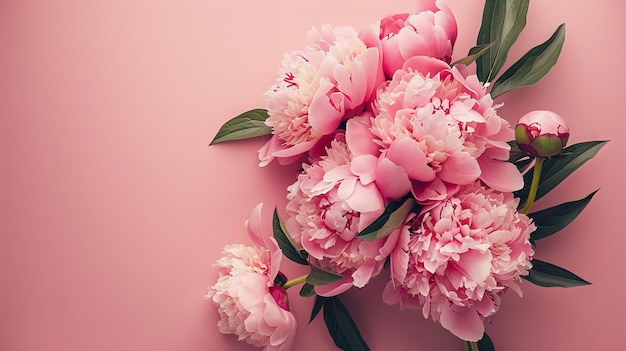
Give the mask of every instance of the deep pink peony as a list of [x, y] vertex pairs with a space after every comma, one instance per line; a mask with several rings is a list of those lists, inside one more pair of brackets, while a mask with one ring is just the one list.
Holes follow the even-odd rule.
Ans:
[[378, 47], [368, 47], [364, 41], [372, 42], [373, 28], [359, 33], [351, 27], [341, 27], [333, 28], [329, 25], [324, 25], [319, 30], [313, 29], [308, 33], [309, 44], [303, 52], [292, 51], [285, 54], [277, 81], [264, 95], [269, 116], [265, 123], [272, 128], [273, 137], [258, 151], [262, 166], [277, 158], [283, 163], [293, 162], [313, 147], [322, 136], [334, 133], [342, 121], [363, 111], [366, 104], [370, 102], [378, 86], [384, 79], [381, 61], [381, 54]]
[[373, 241], [364, 241], [355, 236], [384, 211], [385, 201], [375, 183], [375, 172], [378, 159], [372, 155], [354, 156], [349, 149], [342, 134], [338, 134], [327, 150], [327, 154], [311, 164], [304, 164], [296, 182], [289, 187], [287, 211], [290, 217], [286, 221], [287, 230], [309, 255], [324, 267], [345, 276], [345, 280], [333, 285], [316, 287], [318, 293], [326, 296], [335, 295], [346, 290], [352, 286], [362, 287], [383, 268], [384, 261], [394, 246], [397, 235]]
[[295, 318], [289, 310], [286, 291], [280, 286], [274, 284], [282, 256], [277, 244], [273, 239], [261, 237], [260, 224], [260, 205], [255, 208], [250, 220], [246, 222], [246, 226], [256, 246], [246, 246], [241, 244], [227, 245], [223, 251], [223, 257], [218, 260], [216, 264], [218, 268], [218, 282], [210, 288], [206, 297], [211, 299], [218, 308], [220, 319], [217, 325], [221, 333], [228, 334], [236, 334], [238, 338], [258, 347], [264, 347], [264, 351], [287, 351], [291, 349], [297, 327]]
[[[479, 179], [494, 189], [501, 191], [514, 191], [523, 187], [523, 179], [515, 166], [508, 162], [510, 146], [506, 143], [514, 138], [514, 133], [508, 122], [497, 115], [492, 99], [475, 76], [464, 77], [459, 71], [442, 61], [426, 57], [413, 57], [406, 62], [403, 69], [396, 72], [392, 80], [380, 86], [374, 106], [374, 117], [362, 123], [367, 126], [382, 156], [403, 169], [412, 183], [412, 190], [419, 203], [429, 203], [443, 200], [458, 190], [460, 186], [469, 184]], [[365, 132], [361, 130], [361, 137], [350, 138], [365, 141]]]
[[446, 4], [440, 0], [422, 0], [417, 2], [417, 7], [415, 13], [411, 14], [406, 13], [391, 15], [382, 19], [378, 25], [379, 35], [383, 53], [383, 65], [386, 76], [391, 78], [396, 70], [401, 69], [407, 59], [417, 56], [426, 56], [442, 60], [450, 64], [457, 33], [457, 25], [453, 14]]
[[390, 304], [400, 303], [401, 307], [422, 308], [425, 319], [429, 316], [463, 340], [476, 341], [482, 337], [484, 331], [483, 318], [492, 315], [498, 310], [501, 295], [510, 288], [522, 295], [518, 283], [520, 275], [526, 275], [531, 266], [531, 260], [534, 253], [529, 238], [535, 227], [527, 216], [516, 211], [519, 200], [513, 197], [512, 193], [501, 193], [485, 187], [477, 181], [463, 188], [461, 192], [418, 216], [409, 217], [402, 233], [399, 246], [391, 256], [392, 280], [385, 289], [384, 300]]

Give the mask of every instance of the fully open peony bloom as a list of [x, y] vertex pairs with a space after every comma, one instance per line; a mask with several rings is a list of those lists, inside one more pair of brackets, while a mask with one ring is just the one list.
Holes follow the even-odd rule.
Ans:
[[[218, 268], [218, 282], [210, 288], [206, 297], [211, 299], [218, 308], [220, 319], [217, 325], [221, 333], [228, 334], [236, 334], [238, 338], [258, 347], [264, 347], [264, 351], [287, 351], [291, 349], [297, 327], [295, 317], [289, 311], [286, 292], [281, 286], [274, 284], [282, 257], [282, 254], [274, 240], [262, 238], [260, 234], [260, 206], [256, 206], [250, 221], [246, 223], [250, 235], [257, 245], [249, 246], [238, 244], [225, 246], [222, 257], [215, 263]], [[264, 246], [269, 244], [269, 248]]]
[[385, 259], [395, 245], [395, 235], [373, 241], [364, 241], [355, 236], [383, 212], [385, 205], [384, 199], [374, 181], [377, 158], [371, 155], [354, 157], [348, 148], [342, 133], [337, 135], [327, 150], [327, 154], [311, 164], [305, 164], [296, 182], [289, 187], [287, 211], [290, 217], [286, 221], [287, 230], [294, 238], [320, 265], [345, 276], [346, 280], [333, 285], [316, 287], [317, 293], [325, 295], [335, 295], [346, 290], [352, 286], [363, 287], [370, 279], [381, 271]]
[[483, 318], [493, 314], [498, 310], [501, 295], [510, 288], [522, 295], [518, 284], [519, 276], [526, 275], [531, 267], [531, 260], [534, 252], [530, 243], [530, 234], [535, 228], [527, 216], [516, 211], [518, 200], [510, 193], [496, 192], [476, 182], [463, 188], [461, 192], [418, 216], [410, 217], [400, 239], [401, 247], [394, 251], [391, 261], [393, 276], [384, 293], [384, 301], [391, 304], [399, 302], [402, 307], [417, 308], [421, 306], [425, 319], [429, 316], [460, 338], [469, 341], [478, 341], [484, 333]]
[[387, 16], [379, 22], [379, 36], [383, 52], [383, 65], [386, 76], [391, 78], [396, 70], [401, 69], [406, 60], [415, 56], [426, 56], [442, 60], [450, 64], [453, 50], [457, 35], [457, 25], [453, 14], [446, 4], [440, 0], [422, 0], [417, 2], [417, 7], [415, 13], [411, 14], [406, 13]]
[[273, 136], [259, 151], [261, 165], [266, 165], [275, 158], [284, 163], [297, 160], [299, 156], [308, 151], [319, 141], [322, 136], [334, 133], [342, 121], [363, 111], [366, 104], [370, 102], [379, 84], [384, 80], [378, 47], [368, 47], [363, 40], [370, 41], [374, 35], [372, 29], [363, 31], [360, 35], [352, 27], [341, 27], [333, 28], [329, 25], [323, 25], [320, 30], [313, 29], [309, 34], [309, 44], [303, 52], [290, 52], [285, 54], [277, 81], [264, 95], [269, 116], [265, 123], [273, 129]]
[[413, 57], [406, 62], [403, 69], [396, 72], [391, 80], [381, 86], [375, 101], [374, 116], [366, 124], [383, 157], [401, 167], [412, 182], [413, 193], [418, 201], [424, 204], [443, 200], [458, 190], [460, 186], [469, 184], [479, 179], [494, 189], [502, 191], [512, 191], [520, 189], [523, 185], [522, 177], [514, 165], [508, 162], [510, 146], [506, 142], [513, 139], [514, 133], [507, 121], [497, 115], [493, 102], [475, 76], [463, 77], [459, 71], [442, 61], [426, 57]]

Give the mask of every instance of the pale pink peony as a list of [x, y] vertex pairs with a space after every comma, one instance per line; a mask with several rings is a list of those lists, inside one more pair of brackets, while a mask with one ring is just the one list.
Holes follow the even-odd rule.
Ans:
[[[475, 76], [463, 77], [458, 70], [439, 60], [426, 57], [413, 57], [406, 62], [404, 68], [395, 73], [392, 80], [381, 86], [374, 104], [374, 117], [361, 123], [367, 126], [382, 156], [403, 169], [411, 181], [413, 193], [418, 202], [425, 204], [443, 200], [458, 190], [460, 186], [469, 184], [479, 179], [494, 189], [501, 191], [514, 191], [523, 187], [523, 179], [515, 166], [508, 162], [510, 146], [506, 142], [513, 139], [514, 133], [508, 122], [497, 115], [491, 98]], [[365, 142], [365, 132], [361, 131], [361, 137], [353, 137]]]
[[218, 279], [215, 285], [210, 288], [206, 297], [211, 299], [218, 308], [220, 319], [217, 325], [221, 333], [228, 334], [236, 334], [239, 339], [258, 347], [264, 347], [264, 351], [289, 351], [293, 342], [297, 326], [295, 318], [289, 311], [286, 290], [273, 282], [279, 273], [278, 269], [282, 258], [282, 254], [273, 238], [262, 238], [260, 228], [260, 205], [255, 208], [250, 220], [246, 222], [246, 226], [252, 239], [258, 245], [252, 246], [246, 246], [241, 244], [227, 245], [223, 251], [223, 257], [218, 260], [216, 264], [218, 268]]
[[262, 167], [276, 158], [283, 163], [293, 162], [313, 147], [322, 136], [334, 133], [342, 121], [362, 112], [367, 103], [371, 101], [377, 87], [384, 79], [381, 61], [381, 54], [378, 47], [368, 47], [364, 41], [372, 42], [373, 29], [365, 30], [361, 33], [350, 27], [341, 27], [333, 28], [329, 25], [324, 25], [319, 30], [313, 29], [308, 33], [309, 44], [303, 52], [292, 51], [285, 54], [277, 81], [264, 95], [269, 116], [265, 123], [272, 128], [273, 137], [258, 151]]
[[383, 65], [386, 76], [391, 78], [396, 70], [401, 69], [407, 59], [417, 56], [426, 56], [442, 60], [450, 64], [457, 33], [457, 25], [453, 14], [447, 5], [442, 0], [422, 0], [417, 2], [417, 7], [412, 14], [407, 13], [390, 15], [382, 19], [378, 24], [379, 35], [383, 53]]
[[476, 341], [482, 337], [484, 330], [483, 319], [493, 314], [498, 310], [501, 295], [510, 288], [522, 295], [518, 282], [521, 276], [526, 275], [531, 267], [531, 260], [534, 253], [530, 241], [530, 234], [536, 228], [527, 216], [516, 211], [519, 200], [510, 193], [497, 192], [482, 185], [478, 181], [465, 187], [455, 196], [416, 216], [410, 217], [402, 232], [399, 246], [392, 254], [391, 262], [393, 275], [384, 292], [384, 301], [390, 304], [400, 303], [401, 307], [422, 308], [425, 319], [429, 316], [463, 340]]
[[390, 236], [372, 241], [361, 240], [355, 236], [380, 215], [385, 208], [385, 201], [375, 183], [375, 172], [378, 159], [372, 155], [354, 156], [350, 151], [341, 133], [336, 138], [327, 149], [327, 154], [311, 164], [304, 164], [296, 182], [289, 187], [287, 211], [290, 217], [286, 221], [287, 230], [294, 238], [309, 254], [311, 259], [317, 260], [320, 265], [347, 278], [333, 285], [316, 287], [317, 292], [326, 296], [335, 295], [346, 290], [352, 286], [362, 287], [383, 268], [384, 261], [394, 246], [397, 236]]

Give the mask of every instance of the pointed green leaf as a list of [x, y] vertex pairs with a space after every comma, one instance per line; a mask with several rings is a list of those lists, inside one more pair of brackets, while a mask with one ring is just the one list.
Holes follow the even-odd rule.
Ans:
[[563, 229], [577, 217], [588, 204], [597, 191], [596, 190], [584, 198], [576, 201], [568, 202], [536, 212], [527, 215], [532, 218], [537, 228], [531, 235], [534, 240], [538, 240], [551, 235]]
[[326, 298], [324, 305], [324, 319], [330, 335], [335, 343], [341, 350], [348, 351], [369, 351], [369, 347], [361, 335], [358, 327], [341, 301], [336, 296], [334, 297]]
[[486, 53], [489, 48], [492, 47], [494, 43], [487, 43], [489, 44], [477, 45], [470, 49], [467, 56], [456, 61], [449, 66], [453, 67], [458, 64], [469, 65], [475, 61], [481, 56]]
[[313, 285], [306, 283], [304, 283], [301, 288], [299, 292], [299, 295], [302, 297], [309, 297], [314, 295], [315, 294], [314, 287]]
[[415, 202], [413, 198], [409, 197], [406, 197], [402, 199], [390, 202], [386, 207], [383, 213], [373, 222], [359, 233], [356, 235], [361, 239], [370, 241], [378, 239], [390, 234], [395, 229], [402, 224], [409, 212], [413, 209]]
[[317, 316], [321, 310], [324, 305], [327, 298], [320, 296], [316, 295], [310, 318], [308, 323], [311, 323]]
[[[589, 141], [575, 144], [565, 148], [560, 155], [550, 158], [544, 159], [540, 182], [535, 201], [541, 198], [554, 188], [586, 162], [594, 157], [597, 153], [608, 141]], [[529, 187], [532, 177], [532, 168], [524, 176], [524, 181], [525, 187], [519, 191], [515, 193], [515, 196], [520, 198], [520, 204], [524, 203], [528, 197]]]
[[533, 266], [528, 275], [521, 277], [539, 286], [546, 287], [562, 287], [566, 288], [587, 285], [591, 284], [573, 273], [565, 269], [550, 263], [534, 259], [532, 261]]
[[329, 284], [345, 278], [342, 276], [326, 270], [322, 268], [310, 264], [311, 271], [306, 279], [306, 283], [315, 286]]
[[296, 248], [290, 236], [284, 228], [284, 225], [279, 217], [277, 209], [275, 209], [273, 214], [273, 218], [272, 222], [273, 230], [274, 237], [283, 253], [286, 257], [296, 263], [303, 265], [308, 265], [308, 261], [302, 256]]
[[271, 134], [272, 129], [264, 123], [268, 116], [267, 110], [261, 109], [253, 109], [239, 115], [226, 122], [220, 129], [210, 144], [211, 145], [223, 142], [251, 138], [259, 136]]
[[491, 92], [492, 99], [514, 89], [533, 85], [549, 72], [549, 71], [556, 63], [559, 57], [565, 38], [565, 25], [562, 23], [547, 41], [535, 47], [530, 50], [507, 70], [493, 85]]
[[510, 49], [517, 39], [526, 24], [526, 17], [530, 0], [486, 0], [484, 8], [481, 26], [477, 39], [477, 46], [493, 43], [493, 46], [483, 55], [477, 58], [477, 73], [478, 77], [481, 82], [490, 82], [495, 78], [505, 62]]

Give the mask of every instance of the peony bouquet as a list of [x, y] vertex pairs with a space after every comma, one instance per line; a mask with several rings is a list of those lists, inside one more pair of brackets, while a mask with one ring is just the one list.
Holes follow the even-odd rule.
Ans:
[[[442, 0], [420, 0], [412, 13], [393, 14], [361, 29], [324, 25], [309, 32], [305, 48], [285, 53], [275, 83], [264, 93], [265, 107], [242, 113], [224, 124], [210, 144], [268, 135], [269, 139], [258, 152], [261, 167], [275, 161], [281, 164], [301, 163], [302, 167], [286, 191], [287, 207], [274, 210], [271, 236], [261, 228], [261, 204], [244, 224], [254, 245], [235, 244], [227, 246], [217, 263], [218, 279], [206, 294], [219, 310], [219, 330], [268, 351], [290, 349], [296, 333], [296, 320], [289, 310], [287, 290], [298, 285], [301, 298], [314, 298], [311, 320], [322, 314], [332, 340], [341, 350], [370, 350], [341, 299], [346, 290], [365, 287], [376, 275], [388, 280], [382, 296], [375, 299], [404, 308], [416, 309], [462, 340], [466, 350], [495, 350], [484, 328], [484, 320], [498, 311], [502, 295], [510, 291], [520, 295], [522, 279], [546, 287], [573, 287], [590, 283], [565, 269], [534, 258], [537, 241], [558, 232], [574, 220], [596, 194], [538, 211], [531, 211], [534, 201], [544, 196], [595, 154], [607, 141], [584, 142], [566, 147], [570, 131], [565, 120], [552, 111], [530, 111], [513, 126], [497, 112], [500, 104], [493, 101], [509, 91], [537, 83], [557, 61], [564, 41], [565, 27], [561, 24], [550, 38], [530, 50], [500, 75], [509, 51], [524, 27], [529, 0], [487, 0], [476, 44], [463, 59], [451, 62], [458, 28], [454, 16]], [[308, 267], [306, 276], [289, 279], [280, 270], [286, 259]]]

